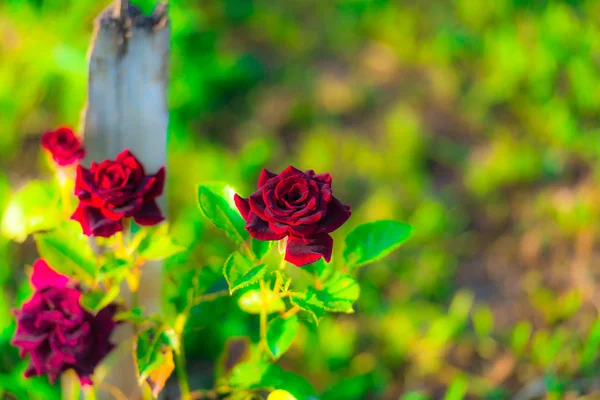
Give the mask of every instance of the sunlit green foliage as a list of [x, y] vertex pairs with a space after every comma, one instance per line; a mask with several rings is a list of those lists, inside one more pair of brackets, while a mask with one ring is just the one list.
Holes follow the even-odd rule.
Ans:
[[[280, 1], [252, 0], [171, 1], [172, 35], [168, 192], [172, 235], [191, 252], [173, 254], [166, 266], [166, 279], [173, 279], [185, 293], [164, 293], [166, 307], [191, 310], [185, 337], [189, 364], [211, 371], [232, 336], [256, 335], [256, 317], [241, 311], [238, 302], [225, 298], [196, 305], [198, 275], [215, 290], [233, 289], [218, 275], [235, 246], [197, 209], [197, 183], [219, 180], [249, 193], [261, 168], [282, 169], [289, 164], [332, 173], [335, 193], [354, 207], [350, 222], [335, 234], [334, 260], [345, 260], [344, 237], [363, 222], [384, 219], [407, 221], [414, 229], [411, 240], [389, 258], [356, 269], [361, 292], [353, 314], [325, 314], [326, 288], [290, 300], [303, 309], [292, 345], [282, 358], [287, 370], [244, 363], [229, 376], [231, 385], [246, 381], [249, 372], [263, 367], [268, 383], [291, 371], [307, 379], [323, 399], [364, 399], [369, 395], [386, 399], [460, 399], [467, 393], [477, 398], [504, 399], [535, 382], [560, 398], [565, 392], [588, 393], [590, 377], [599, 375], [598, 347], [596, 246], [600, 213], [599, 168], [600, 145], [599, 114], [600, 3], [592, 0], [473, 0], [400, 2], [390, 0]], [[106, 1], [6, 0], [0, 5], [0, 205], [4, 211], [28, 178], [50, 176], [42, 157], [38, 157], [40, 132], [64, 123], [76, 126], [85, 101], [87, 48], [94, 18], [106, 5]], [[36, 202], [4, 214], [0, 242], [0, 390], [22, 398], [47, 399], [58, 393], [42, 379], [21, 380], [24, 365], [8, 342], [14, 329], [10, 312], [30, 294], [24, 266], [36, 257], [32, 246], [20, 247], [8, 242], [41, 225], [35, 214], [22, 227], [3, 224]], [[294, 283], [318, 286], [335, 280], [316, 265], [294, 274]], [[192, 388], [211, 388], [215, 377], [200, 373], [191, 376]], [[275, 352], [285, 344], [284, 330], [271, 331], [270, 351]], [[304, 380], [294, 378], [297, 387], [285, 389], [300, 399], [306, 388]], [[57, 245], [52, 237], [37, 236], [51, 252]], [[252, 247], [257, 257], [274, 257], [276, 252]], [[143, 0], [142, 7], [148, 11], [154, 2]], [[102, 274], [102, 266], [83, 274]]]

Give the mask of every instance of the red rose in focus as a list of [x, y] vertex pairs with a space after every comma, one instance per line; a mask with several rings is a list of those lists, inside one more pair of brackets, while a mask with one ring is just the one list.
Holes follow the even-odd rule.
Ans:
[[76, 371], [82, 384], [92, 384], [91, 376], [96, 366], [115, 346], [108, 341], [116, 324], [114, 320], [116, 305], [110, 305], [102, 310], [95, 316], [84, 310], [79, 303], [81, 292], [76, 288], [70, 287], [68, 278], [55, 272], [41, 259], [34, 263], [32, 283], [36, 290], [31, 299], [16, 312], [17, 328], [11, 343], [20, 349], [20, 356], [24, 357], [29, 354], [32, 362], [25, 372], [26, 377], [46, 374], [53, 383], [65, 370], [72, 369]]
[[252, 237], [261, 240], [279, 240], [288, 236], [285, 260], [297, 266], [307, 265], [323, 257], [328, 263], [331, 257], [333, 240], [329, 234], [346, 222], [351, 215], [350, 207], [344, 205], [332, 195], [330, 174], [316, 174], [312, 170], [304, 172], [290, 166], [278, 175], [263, 169], [258, 182], [258, 189], [247, 200], [236, 194], [234, 198], [238, 209], [246, 222], [246, 228]]
[[81, 140], [76, 136], [70, 128], [66, 127], [59, 127], [58, 129], [44, 133], [41, 140], [42, 147], [49, 152], [55, 162], [61, 166], [67, 166], [75, 163], [85, 156], [85, 149], [83, 148]]
[[105, 160], [99, 164], [92, 162], [90, 169], [78, 165], [75, 187], [75, 193], [79, 200], [79, 205], [71, 218], [77, 221], [81, 224], [84, 234], [91, 236], [109, 237], [123, 229], [122, 222], [123, 217], [133, 217], [136, 223], [145, 226], [151, 226], [160, 222], [164, 219], [155, 199], [162, 194], [165, 177], [165, 170], [163, 166], [155, 175], [147, 175], [142, 165], [129, 150], [124, 150], [114, 160]]

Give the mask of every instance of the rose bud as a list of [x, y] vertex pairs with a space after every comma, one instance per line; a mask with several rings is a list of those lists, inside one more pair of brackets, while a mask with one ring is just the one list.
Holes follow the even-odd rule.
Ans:
[[156, 202], [156, 198], [162, 194], [165, 180], [165, 170], [163, 166], [155, 175], [147, 175], [142, 165], [127, 148], [119, 154], [115, 160], [106, 160], [98, 164], [93, 161], [89, 169], [79, 165], [77, 171], [75, 186], [75, 193], [79, 200], [79, 204], [71, 219], [77, 220], [81, 224], [84, 234], [91, 236], [109, 237], [123, 230], [122, 219], [126, 217], [131, 217], [141, 226], [151, 226], [160, 223], [164, 218]]
[[41, 140], [42, 147], [48, 152], [56, 163], [61, 166], [68, 166], [76, 163], [85, 156], [85, 150], [82, 145], [80, 138], [79, 139], [69, 127], [60, 127], [53, 131], [45, 132]]
[[31, 363], [24, 373], [28, 377], [47, 374], [52, 383], [66, 370], [73, 369], [78, 375], [82, 384], [92, 384], [91, 376], [96, 366], [114, 347], [109, 340], [111, 334], [116, 325], [113, 318], [116, 311], [116, 305], [110, 305], [99, 312], [95, 316], [84, 310], [79, 303], [81, 292], [76, 288], [70, 287], [68, 278], [55, 272], [41, 259], [34, 264], [32, 283], [36, 290], [30, 300], [23, 304], [22, 308], [16, 312], [17, 328], [11, 343], [20, 349], [20, 356], [25, 357], [28, 353], [31, 358]]
[[297, 266], [305, 265], [323, 258], [329, 263], [331, 257], [333, 240], [329, 234], [345, 223], [351, 215], [350, 207], [344, 205], [332, 195], [331, 177], [328, 173], [318, 174], [311, 170], [304, 172], [290, 166], [278, 175], [263, 169], [258, 181], [258, 190], [247, 199], [243, 198], [236, 194], [234, 198], [237, 207], [246, 222], [246, 229], [252, 237], [261, 240], [279, 240], [287, 237], [285, 260]]

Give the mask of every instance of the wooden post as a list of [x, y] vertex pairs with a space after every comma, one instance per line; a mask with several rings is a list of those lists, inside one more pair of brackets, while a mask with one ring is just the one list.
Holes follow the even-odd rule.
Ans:
[[[83, 113], [82, 130], [87, 151], [86, 163], [112, 158], [125, 148], [129, 148], [145, 166], [148, 173], [153, 173], [166, 163], [166, 147], [168, 118], [167, 99], [170, 29], [166, 3], [158, 3], [151, 15], [143, 16], [138, 8], [125, 0], [117, 0], [97, 17], [89, 52], [89, 68], [87, 105]], [[138, 299], [139, 304], [148, 313], [158, 312], [160, 304], [160, 284], [161, 264], [149, 263], [143, 266]], [[119, 389], [127, 399], [140, 399], [141, 394], [137, 384], [132, 355], [130, 351], [111, 370], [105, 381], [110, 385]], [[115, 341], [121, 341], [133, 335], [132, 326], [124, 326], [116, 334]], [[114, 398], [107, 391], [99, 390], [98, 399], [102, 400]], [[165, 213], [165, 200], [160, 199], [161, 207]]]

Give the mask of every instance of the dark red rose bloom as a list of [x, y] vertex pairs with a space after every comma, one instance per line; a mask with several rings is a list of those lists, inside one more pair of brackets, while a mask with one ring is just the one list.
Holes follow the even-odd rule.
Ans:
[[76, 371], [82, 384], [92, 384], [91, 376], [96, 366], [114, 347], [109, 340], [111, 334], [116, 325], [114, 321], [117, 306], [111, 305], [103, 309], [95, 316], [84, 310], [79, 303], [81, 293], [76, 287], [69, 287], [69, 279], [51, 270], [42, 259], [34, 264], [34, 273], [31, 280], [36, 290], [31, 299], [16, 312], [17, 320], [17, 328], [11, 343], [20, 349], [20, 356], [24, 357], [29, 354], [32, 362], [25, 372], [26, 377], [46, 374], [53, 383], [65, 370], [72, 369]]
[[85, 157], [85, 149], [83, 148], [81, 140], [76, 136], [70, 128], [66, 127], [60, 127], [53, 131], [45, 132], [41, 139], [42, 147], [49, 152], [56, 163], [61, 166], [67, 166], [75, 163]]
[[162, 194], [165, 177], [165, 170], [163, 166], [155, 175], [147, 175], [141, 163], [126, 149], [119, 154], [115, 160], [105, 160], [99, 164], [92, 162], [90, 169], [78, 165], [75, 187], [75, 193], [79, 200], [79, 205], [71, 218], [77, 221], [81, 224], [84, 234], [91, 236], [109, 237], [123, 229], [122, 222], [123, 217], [133, 217], [138, 224], [145, 226], [151, 226], [161, 222], [164, 218], [156, 202], [156, 198]]
[[350, 207], [344, 205], [332, 195], [331, 177], [328, 173], [317, 174], [312, 170], [304, 172], [290, 166], [278, 175], [263, 169], [258, 181], [258, 189], [247, 200], [236, 194], [234, 199], [238, 209], [246, 222], [246, 228], [252, 237], [261, 240], [279, 240], [288, 236], [285, 260], [297, 266], [307, 265], [323, 257], [328, 263], [331, 257], [333, 240], [329, 234], [346, 222], [351, 215]]

